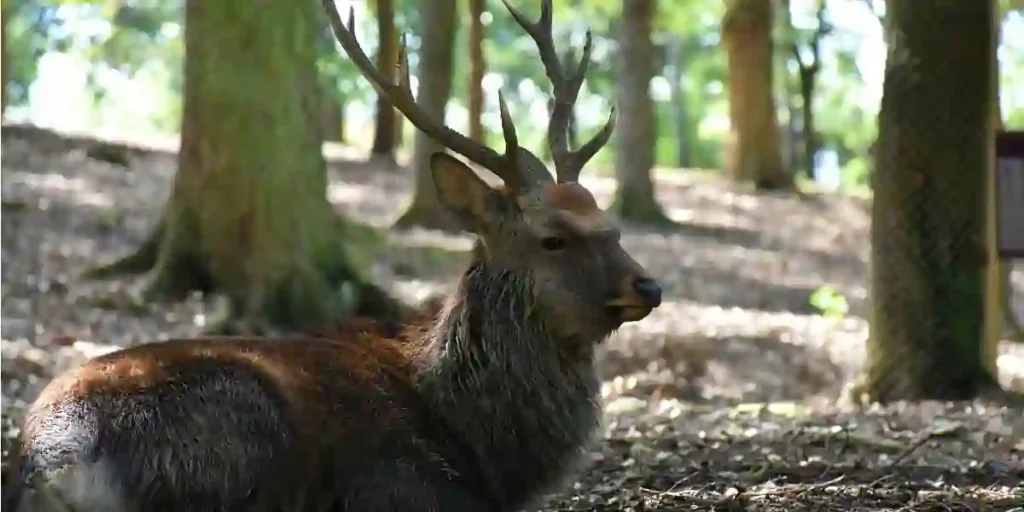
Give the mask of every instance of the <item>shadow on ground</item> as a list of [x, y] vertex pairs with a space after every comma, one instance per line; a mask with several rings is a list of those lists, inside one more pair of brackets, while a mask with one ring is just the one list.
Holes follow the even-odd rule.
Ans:
[[[546, 506], [545, 510], [622, 510], [630, 506], [664, 510], [842, 510], [879, 508], [913, 510], [1003, 510], [1021, 496], [1023, 415], [1018, 411], [974, 405], [914, 405], [847, 413], [829, 408], [848, 377], [858, 368], [867, 326], [863, 320], [868, 216], [865, 202], [840, 198], [811, 200], [785, 195], [757, 196], [704, 176], [686, 173], [659, 182], [660, 201], [681, 226], [668, 232], [626, 227], [622, 243], [664, 284], [667, 302], [645, 321], [626, 326], [602, 348], [601, 371], [607, 414], [605, 436], [576, 485]], [[3, 126], [2, 302], [4, 443], [6, 448], [22, 410], [53, 374], [75, 364], [92, 351], [199, 333], [218, 315], [218, 299], [198, 296], [176, 304], [144, 305], [136, 297], [145, 280], [86, 282], [75, 277], [83, 268], [130, 251], [149, 234], [168, 195], [177, 160], [166, 145], [157, 151], [142, 145], [122, 151], [83, 137], [71, 140], [45, 130]], [[387, 245], [370, 269], [375, 279], [409, 302], [447, 289], [466, 260], [469, 238], [416, 230], [389, 233]], [[412, 181], [408, 173], [344, 160], [332, 161], [330, 197], [338, 211], [374, 226], [388, 226], [406, 202]], [[849, 297], [853, 315], [842, 323], [820, 317], [807, 302], [811, 292], [827, 283]], [[607, 205], [611, 184], [592, 177], [583, 181]], [[1024, 360], [1006, 344], [1005, 360]], [[1024, 386], [1024, 377], [1010, 375], [1006, 381]], [[748, 402], [775, 402], [750, 408]]]

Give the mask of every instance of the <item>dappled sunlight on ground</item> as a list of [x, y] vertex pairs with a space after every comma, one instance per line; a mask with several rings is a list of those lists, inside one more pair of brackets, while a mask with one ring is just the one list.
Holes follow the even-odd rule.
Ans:
[[[835, 196], [756, 195], [702, 172], [659, 176], [659, 198], [678, 228], [662, 232], [626, 225], [622, 244], [665, 286], [665, 303], [644, 321], [625, 325], [598, 349], [606, 413], [605, 440], [593, 453], [591, 469], [550, 510], [617, 510], [626, 505], [703, 510], [736, 505], [790, 508], [797, 502], [813, 509], [823, 503], [877, 503], [898, 508], [907, 498], [920, 500], [926, 481], [961, 482], [960, 491], [939, 485], [930, 499], [996, 504], [1014, 497], [1006, 482], [1024, 474], [1024, 416], [1017, 411], [914, 404], [860, 413], [835, 409], [835, 400], [863, 362], [867, 309], [868, 202]], [[49, 376], [90, 356], [122, 346], [201, 333], [224, 308], [222, 299], [196, 296], [176, 304], [143, 304], [138, 295], [146, 280], [85, 282], [76, 276], [84, 268], [132, 250], [149, 234], [169, 193], [177, 161], [171, 153], [127, 149], [127, 166], [88, 156], [89, 140], [67, 140], [39, 130], [12, 130], [5, 125], [3, 137], [3, 384], [5, 433]], [[387, 233], [387, 245], [374, 259], [371, 275], [401, 298], [412, 303], [449, 290], [466, 261], [471, 238], [415, 229]], [[372, 226], [387, 227], [406, 205], [413, 180], [406, 171], [352, 160], [359, 153], [334, 144], [326, 149], [331, 165], [329, 198], [338, 210]], [[1024, 345], [1001, 344], [1000, 364], [1003, 384], [1024, 390]], [[846, 296], [851, 310], [844, 318], [825, 318], [810, 303], [810, 295], [823, 284]], [[611, 179], [588, 176], [582, 180], [606, 206], [615, 187]], [[1017, 297], [1024, 295], [1024, 271], [1014, 275]], [[156, 141], [157, 149], [174, 148], [168, 141]]]

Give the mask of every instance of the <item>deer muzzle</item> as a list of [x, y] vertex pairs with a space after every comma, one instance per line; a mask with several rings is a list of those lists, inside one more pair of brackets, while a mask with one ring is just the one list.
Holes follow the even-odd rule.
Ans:
[[655, 280], [645, 275], [634, 275], [621, 280], [619, 288], [619, 295], [606, 303], [610, 313], [623, 322], [637, 321], [643, 319], [662, 303], [662, 288]]

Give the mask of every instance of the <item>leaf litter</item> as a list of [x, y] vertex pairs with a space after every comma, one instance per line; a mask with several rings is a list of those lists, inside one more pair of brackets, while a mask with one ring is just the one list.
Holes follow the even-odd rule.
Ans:
[[[606, 416], [601, 440], [590, 453], [583, 473], [539, 508], [543, 511], [596, 510], [1013, 510], [1024, 511], [1024, 415], [1021, 410], [990, 403], [903, 403], [857, 409], [838, 400], [845, 386], [863, 364], [867, 303], [868, 204], [861, 199], [820, 195], [753, 194], [711, 175], [688, 173], [659, 178], [659, 199], [679, 228], [665, 232], [627, 225], [622, 242], [665, 286], [665, 304], [645, 321], [627, 325], [603, 346], [599, 361]], [[76, 277], [81, 270], [135, 248], [148, 234], [168, 196], [175, 168], [174, 141], [98, 141], [88, 135], [55, 133], [30, 126], [3, 126], [2, 335], [3, 448], [5, 455], [26, 406], [52, 376], [94, 355], [149, 341], [200, 334], [224, 307], [222, 300], [198, 296], [173, 304], [146, 304], [138, 297], [145, 280], [82, 281]], [[387, 234], [387, 248], [374, 255], [371, 276], [410, 303], [447, 290], [466, 259], [469, 238], [411, 229]], [[332, 182], [327, 193], [339, 211], [373, 226], [387, 226], [395, 217], [412, 187], [410, 175], [363, 162], [351, 148], [328, 146]], [[1000, 381], [1007, 389], [1024, 390], [1024, 347], [1006, 341], [1000, 345]], [[826, 284], [848, 300], [845, 318], [826, 318], [810, 304], [811, 293]], [[582, 181], [607, 205], [615, 183], [591, 176]], [[1013, 275], [1016, 296], [1024, 291], [1024, 271]]]

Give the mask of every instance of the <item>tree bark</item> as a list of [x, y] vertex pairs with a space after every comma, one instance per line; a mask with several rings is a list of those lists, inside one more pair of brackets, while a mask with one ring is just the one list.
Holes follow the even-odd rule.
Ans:
[[[423, 32], [418, 78], [417, 102], [426, 113], [439, 122], [444, 122], [447, 102], [451, 93], [456, 10], [455, 0], [433, 0], [429, 2], [421, 2], [420, 18]], [[395, 223], [395, 227], [402, 228], [415, 226], [450, 231], [456, 230], [457, 226], [440, 204], [436, 196], [429, 164], [430, 156], [435, 152], [445, 150], [422, 131], [416, 130], [412, 167], [415, 178], [415, 185], [411, 204]]]
[[780, 146], [780, 137], [773, 93], [772, 5], [770, 0], [729, 0], [722, 25], [722, 41], [727, 53], [730, 122], [731, 126], [725, 154], [726, 169], [736, 181], [753, 183], [758, 190], [793, 189], [794, 185], [793, 175], [783, 167]]
[[[991, 168], [993, 78], [993, 1], [950, 2], [939, 0], [890, 0], [886, 5], [888, 52], [880, 113], [871, 238], [871, 330], [864, 379], [855, 392], [883, 402], [901, 399], [967, 399], [997, 385], [983, 362], [983, 335], [986, 177]], [[957, 105], [952, 112], [938, 105]]]
[[320, 115], [321, 94], [315, 64], [318, 13], [314, 3], [296, 4], [288, 0], [265, 0], [259, 9], [238, 9], [233, 0], [190, 0], [186, 1], [184, 90], [179, 167], [161, 223], [137, 253], [89, 273], [94, 277], [154, 270], [153, 280], [145, 296], [150, 299], [182, 299], [191, 291], [222, 292], [230, 301], [230, 315], [218, 330], [230, 332], [317, 331], [354, 313], [372, 316], [397, 314], [397, 305], [377, 288], [363, 283], [348, 263], [339, 222], [326, 198], [326, 167], [321, 150]]
[[651, 40], [652, 23], [657, 6], [656, 0], [629, 0], [624, 2], [618, 33], [619, 43], [617, 82], [618, 125], [616, 131], [615, 171], [618, 185], [612, 208], [622, 220], [655, 224], [669, 222], [656, 201], [652, 173], [655, 161], [656, 123], [653, 103], [649, 95], [649, 86], [655, 70], [654, 46]]
[[[378, 68], [394, 79], [396, 75], [398, 52], [398, 41], [395, 28], [393, 0], [377, 0], [377, 21], [379, 44], [376, 62]], [[396, 111], [390, 102], [383, 97], [378, 95], [376, 107], [376, 117], [374, 141], [371, 150], [371, 158], [382, 158], [393, 163], [395, 159], [396, 137]]]
[[486, 70], [483, 48], [484, 30], [482, 18], [485, 8], [485, 0], [469, 0], [469, 15], [470, 19], [469, 30], [470, 77], [468, 101], [469, 121], [469, 136], [476, 141], [485, 142], [486, 137], [482, 120], [484, 105], [484, 93], [482, 85]]

